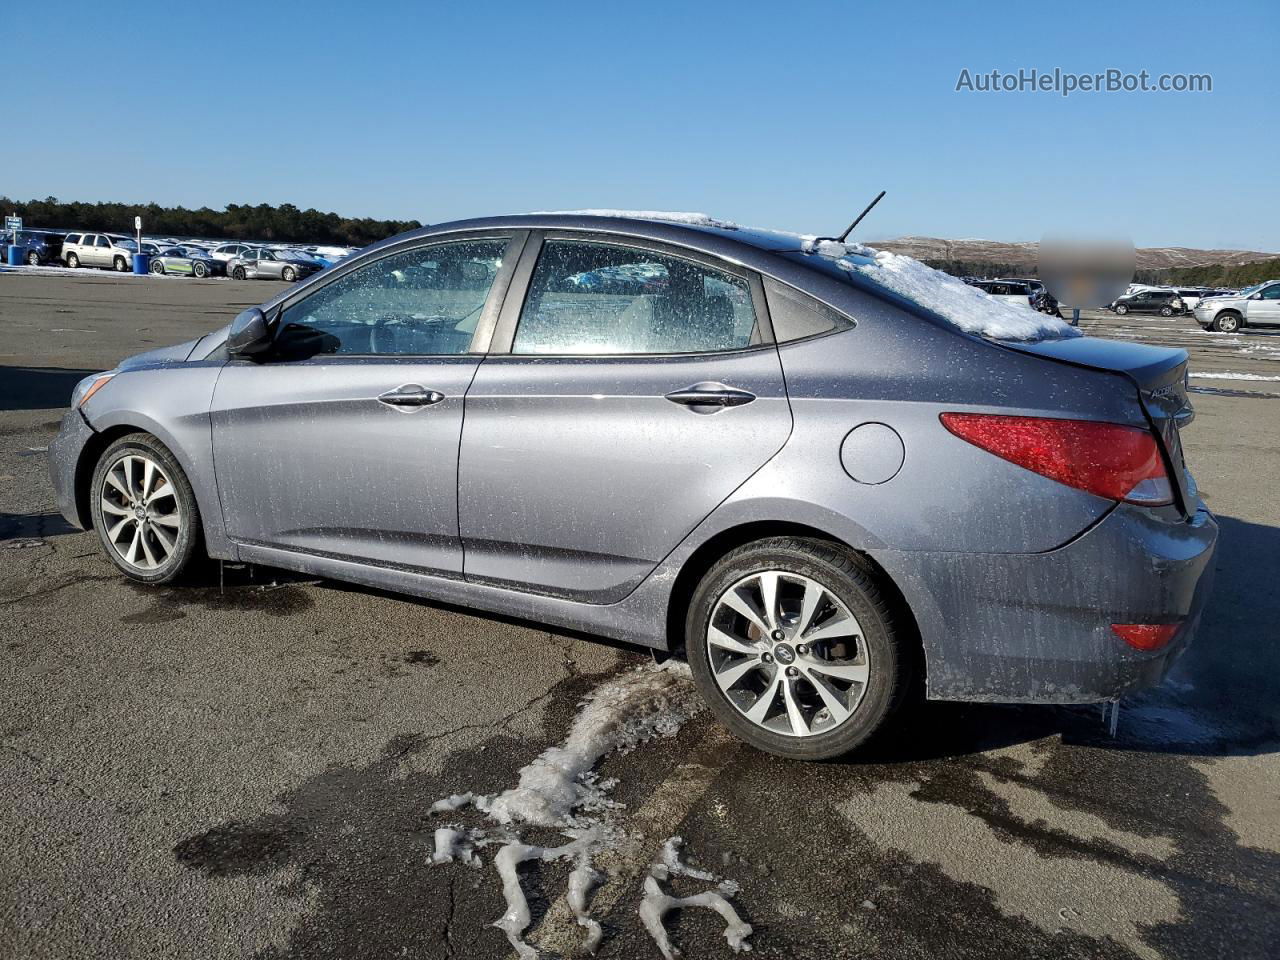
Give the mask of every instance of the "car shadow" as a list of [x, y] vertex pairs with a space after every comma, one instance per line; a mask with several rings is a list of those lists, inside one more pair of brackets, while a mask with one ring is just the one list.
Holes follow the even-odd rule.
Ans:
[[19, 366], [0, 366], [0, 410], [30, 410], [68, 407], [73, 388], [83, 378], [98, 371], [84, 369], [50, 368]]
[[7, 542], [22, 540], [42, 540], [53, 537], [83, 532], [71, 525], [58, 513], [28, 514], [15, 514], [0, 512], [0, 547]]

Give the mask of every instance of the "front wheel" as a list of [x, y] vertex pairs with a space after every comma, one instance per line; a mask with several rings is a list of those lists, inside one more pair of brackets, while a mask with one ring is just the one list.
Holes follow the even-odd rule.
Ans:
[[1236, 313], [1224, 312], [1216, 317], [1213, 323], [1213, 327], [1216, 331], [1224, 333], [1234, 333], [1238, 331], [1241, 325], [1241, 318]]
[[728, 553], [704, 576], [692, 599], [685, 625], [687, 651], [694, 678], [713, 712], [739, 737], [761, 750], [792, 759], [817, 760], [843, 755], [868, 741], [902, 700], [911, 675], [903, 636], [875, 574], [855, 553], [821, 540], [784, 537], [753, 542]]
[[1128, 307], [1122, 304], [1115, 307], [1115, 311], [1117, 314], [1122, 316], [1127, 314], [1129, 311]]
[[286, 282], [295, 282], [297, 274], [295, 270], [290, 267], [285, 267], [282, 271], [282, 279]]
[[200, 515], [190, 484], [173, 456], [156, 437], [146, 433], [134, 433], [116, 440], [102, 454], [91, 479], [90, 500], [94, 527], [109, 558], [128, 578], [145, 583], [167, 583], [178, 577], [194, 558], [200, 543]]
[[38, 252], [32, 251], [28, 253], [26, 260], [29, 266], [40, 266], [40, 258]]
[[113, 267], [116, 272], [126, 272], [128, 269], [128, 265], [124, 257], [118, 256], [113, 259]]
[[1171, 317], [1173, 314], [1173, 309], [1168, 306], [1161, 308], [1160, 312], [1161, 316], [1166, 317]]
[[241, 266], [235, 266], [232, 271], [232, 278], [238, 280], [242, 280], [246, 279], [246, 270]]
[[158, 276], [161, 276], [165, 274], [165, 267], [163, 262], [157, 259], [152, 261], [149, 268], [151, 273]]

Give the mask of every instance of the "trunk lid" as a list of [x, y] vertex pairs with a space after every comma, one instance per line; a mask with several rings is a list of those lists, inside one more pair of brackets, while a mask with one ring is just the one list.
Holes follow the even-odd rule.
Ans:
[[1180, 436], [1180, 428], [1194, 419], [1194, 410], [1188, 397], [1187, 384], [1188, 353], [1181, 349], [1160, 347], [1088, 337], [1027, 343], [1001, 342], [1001, 346], [1061, 362], [1122, 375], [1136, 387], [1141, 404], [1152, 424], [1162, 446], [1184, 515], [1190, 517], [1196, 513], [1198, 497], [1194, 481], [1186, 467]]

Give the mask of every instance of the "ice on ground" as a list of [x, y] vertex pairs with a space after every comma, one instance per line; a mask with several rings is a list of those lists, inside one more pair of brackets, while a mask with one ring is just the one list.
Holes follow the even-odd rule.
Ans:
[[[563, 745], [551, 747], [520, 771], [518, 785], [495, 797], [475, 797], [472, 801], [476, 807], [501, 824], [523, 823], [548, 827], [584, 826], [598, 819], [598, 813], [609, 805], [607, 794], [612, 782], [597, 780], [591, 771], [608, 752], [626, 752], [655, 737], [675, 735], [686, 720], [703, 707], [693, 685], [687, 665], [670, 660], [660, 667], [647, 667], [626, 673], [600, 686], [587, 697]], [[581, 809], [586, 817], [574, 814]]]
[[[713, 910], [723, 918], [726, 924], [724, 935], [733, 952], [748, 952], [752, 947], [745, 941], [754, 929], [740, 917], [727, 898], [737, 893], [738, 885], [732, 881], [722, 880], [714, 874], [687, 866], [678, 858], [682, 839], [676, 835], [664, 842], [660, 861], [652, 864], [642, 886], [643, 896], [639, 909], [639, 914], [643, 924], [666, 960], [673, 960], [682, 954], [671, 943], [663, 921], [666, 913], [673, 909], [700, 907]], [[718, 883], [718, 889], [706, 891], [686, 897], [673, 897], [662, 889], [660, 881], [676, 875]]]
[[1276, 382], [1280, 382], [1280, 375], [1266, 375], [1237, 372], [1192, 372], [1189, 377], [1197, 379], [1230, 380]]
[[[589, 916], [589, 893], [604, 878], [592, 868], [592, 855], [617, 841], [620, 832], [606, 821], [616, 806], [607, 796], [616, 781], [598, 779], [593, 767], [609, 752], [626, 752], [655, 737], [673, 735], [704, 706], [694, 687], [688, 665], [673, 660], [660, 665], [641, 667], [603, 683], [585, 698], [563, 744], [548, 749], [520, 771], [518, 785], [495, 797], [461, 792], [432, 803], [431, 812], [449, 813], [470, 805], [501, 825], [492, 831], [472, 830], [466, 837], [454, 826], [438, 828], [433, 862], [459, 861], [479, 865], [474, 849], [499, 841], [505, 844], [493, 860], [502, 883], [506, 912], [493, 925], [503, 930], [521, 960], [532, 960], [540, 954], [523, 936], [532, 919], [518, 874], [519, 864], [531, 860], [550, 861], [573, 858], [576, 862], [568, 878], [567, 900], [578, 924], [586, 931], [582, 947], [593, 954], [604, 936], [600, 924]], [[526, 844], [506, 826], [517, 824], [559, 829], [571, 841], [555, 848]], [[678, 840], [670, 849], [671, 870], [686, 869], [678, 860]], [[731, 895], [737, 888], [722, 884], [722, 892]]]
[[435, 830], [434, 835], [435, 848], [431, 858], [432, 864], [438, 864], [456, 861], [462, 862], [470, 866], [479, 867], [480, 861], [470, 844], [466, 842], [466, 834], [457, 827], [443, 827]]

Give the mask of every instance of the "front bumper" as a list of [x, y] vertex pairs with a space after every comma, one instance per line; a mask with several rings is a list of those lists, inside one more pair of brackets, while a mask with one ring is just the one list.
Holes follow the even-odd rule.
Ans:
[[[891, 553], [877, 556], [903, 591], [920, 628], [927, 661], [927, 692], [934, 699], [1004, 702], [1085, 703], [1108, 700], [1160, 682], [1193, 637], [1211, 588], [1218, 527], [1211, 513], [1201, 503], [1191, 520], [1161, 516], [1154, 512], [1122, 503], [1091, 529], [1067, 545], [1045, 553], [1024, 555]], [[1113, 623], [1157, 623], [1176, 621], [1183, 624], [1171, 644], [1147, 654], [1129, 647], [1110, 630]]]
[[59, 432], [49, 446], [48, 459], [49, 472], [59, 511], [69, 523], [82, 529], [87, 529], [92, 525], [88, 515], [83, 515], [77, 500], [77, 476], [84, 447], [95, 434], [78, 410], [73, 409], [64, 414]]

